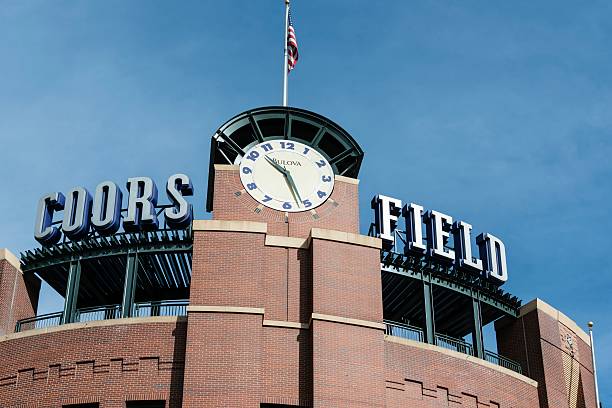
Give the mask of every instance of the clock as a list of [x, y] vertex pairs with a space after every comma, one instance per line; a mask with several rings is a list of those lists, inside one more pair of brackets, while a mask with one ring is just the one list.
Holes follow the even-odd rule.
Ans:
[[331, 165], [316, 149], [298, 142], [285, 140], [272, 140], [257, 144], [249, 149], [242, 158], [240, 162], [240, 177], [245, 190], [257, 201], [263, 205], [278, 211], [297, 212], [311, 210], [321, 205], [330, 197], [334, 187], [334, 175]]

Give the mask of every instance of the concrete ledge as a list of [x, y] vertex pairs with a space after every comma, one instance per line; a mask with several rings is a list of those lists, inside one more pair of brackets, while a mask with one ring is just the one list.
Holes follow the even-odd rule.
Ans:
[[276, 327], [290, 328], [301, 329], [309, 329], [311, 324], [295, 322], [281, 321], [267, 320], [263, 320], [263, 326]]
[[267, 233], [267, 223], [260, 222], [244, 221], [214, 220], [193, 220], [193, 231], [217, 231], [240, 232], [263, 233]]
[[380, 249], [382, 248], [382, 243], [381, 239], [358, 234], [349, 233], [340, 231], [316, 228], [311, 228], [311, 239], [319, 239], [332, 241], [346, 243]]
[[241, 307], [229, 306], [187, 306], [187, 312], [190, 313], [196, 312], [209, 313], [227, 313], [250, 314], [257, 314], [264, 315], [264, 308]]
[[239, 170], [239, 165], [218, 164], [214, 164], [214, 168], [215, 170], [224, 171], [234, 171]]
[[268, 246], [280, 247], [289, 248], [306, 249], [310, 247], [310, 238], [300, 238], [292, 237], [278, 236], [266, 235], [265, 241], [265, 245]]
[[335, 181], [345, 182], [346, 183], [358, 185], [359, 183], [359, 179], [352, 178], [338, 175], [335, 175]]
[[372, 328], [381, 330], [385, 330], [386, 326], [382, 323], [375, 322], [356, 319], [336, 316], [316, 313], [313, 313], [311, 320], [316, 320], [332, 322], [338, 323], [358, 326]]
[[538, 382], [516, 372], [506, 368], [476, 357], [433, 345], [419, 342], [394, 336], [385, 335], [385, 341], [404, 345], [424, 350], [434, 351], [439, 353], [459, 359], [468, 361], [499, 372], [505, 375], [508, 375], [537, 388]]
[[112, 326], [141, 324], [164, 323], [169, 323], [186, 322], [186, 316], [155, 316], [153, 317], [125, 318], [74, 323], [61, 325], [38, 329], [27, 330], [22, 332], [0, 336], [0, 342], [39, 335], [88, 328], [105, 327]]
[[519, 318], [535, 310], [539, 310], [570, 329], [588, 345], [590, 346], [590, 337], [583, 329], [567, 316], [542, 300], [537, 298], [520, 307]]
[[0, 260], [5, 260], [15, 268], [20, 271], [21, 271], [21, 267], [19, 258], [12, 253], [12, 252], [5, 248], [0, 248]]

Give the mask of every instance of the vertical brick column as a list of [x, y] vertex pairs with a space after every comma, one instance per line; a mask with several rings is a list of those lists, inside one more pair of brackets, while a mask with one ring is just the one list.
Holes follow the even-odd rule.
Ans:
[[0, 336], [14, 332], [16, 322], [21, 319], [35, 316], [38, 304], [38, 299], [41, 281], [35, 276], [27, 277], [21, 272], [19, 259], [6, 249], [0, 249]]
[[560, 408], [596, 408], [592, 362], [589, 336], [574, 322], [562, 313], [538, 298], [521, 307], [519, 319], [504, 318], [495, 323], [499, 353], [521, 363], [524, 374], [538, 382], [538, 392], [541, 407]]
[[267, 224], [242, 221], [195, 221], [194, 226], [194, 243], [186, 349], [183, 406], [196, 408], [229, 406], [258, 407], [261, 399], [262, 321], [263, 316], [262, 269], [264, 262], [263, 250]]
[[384, 327], [382, 321], [382, 299], [380, 278], [380, 240], [355, 234], [313, 228], [311, 234], [313, 273], [313, 310], [311, 327], [313, 339], [313, 398], [315, 407], [383, 407], [385, 402], [384, 365]]

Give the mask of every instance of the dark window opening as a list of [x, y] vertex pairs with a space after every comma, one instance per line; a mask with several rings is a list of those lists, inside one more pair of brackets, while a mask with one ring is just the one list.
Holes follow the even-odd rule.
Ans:
[[318, 145], [318, 148], [327, 154], [330, 160], [346, 150], [343, 144], [334, 136], [328, 132], [326, 132], [321, 140]]
[[258, 121], [259, 127], [264, 137], [268, 138], [269, 137], [284, 137], [285, 129], [284, 130], [285, 124], [285, 118], [271, 118], [269, 119], [263, 119]]
[[303, 140], [307, 142], [312, 142], [317, 134], [320, 128], [316, 126], [309, 123], [293, 119], [291, 123], [291, 137]]
[[295, 405], [278, 404], [262, 403], [260, 406], [260, 408], [303, 408], [303, 407]]
[[126, 408], [165, 408], [165, 401], [163, 400], [155, 400], [153, 401], [127, 401], [126, 404]]
[[231, 135], [229, 135], [232, 140], [239, 146], [243, 148], [247, 146], [256, 140], [253, 130], [250, 123], [247, 124], [234, 131]]

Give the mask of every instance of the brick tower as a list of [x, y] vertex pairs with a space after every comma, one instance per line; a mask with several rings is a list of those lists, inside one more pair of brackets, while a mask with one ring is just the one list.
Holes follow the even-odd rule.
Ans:
[[252, 406], [259, 407], [268, 403], [295, 406], [333, 407], [337, 406], [366, 407], [384, 406], [384, 333], [379, 266], [380, 240], [358, 234], [358, 180], [336, 175], [335, 187], [330, 199], [314, 214], [310, 212], [288, 214], [270, 209], [257, 211], [258, 203], [245, 192], [240, 180], [238, 166], [215, 165], [213, 219], [194, 222], [193, 273], [188, 314], [184, 399], [184, 407]]

